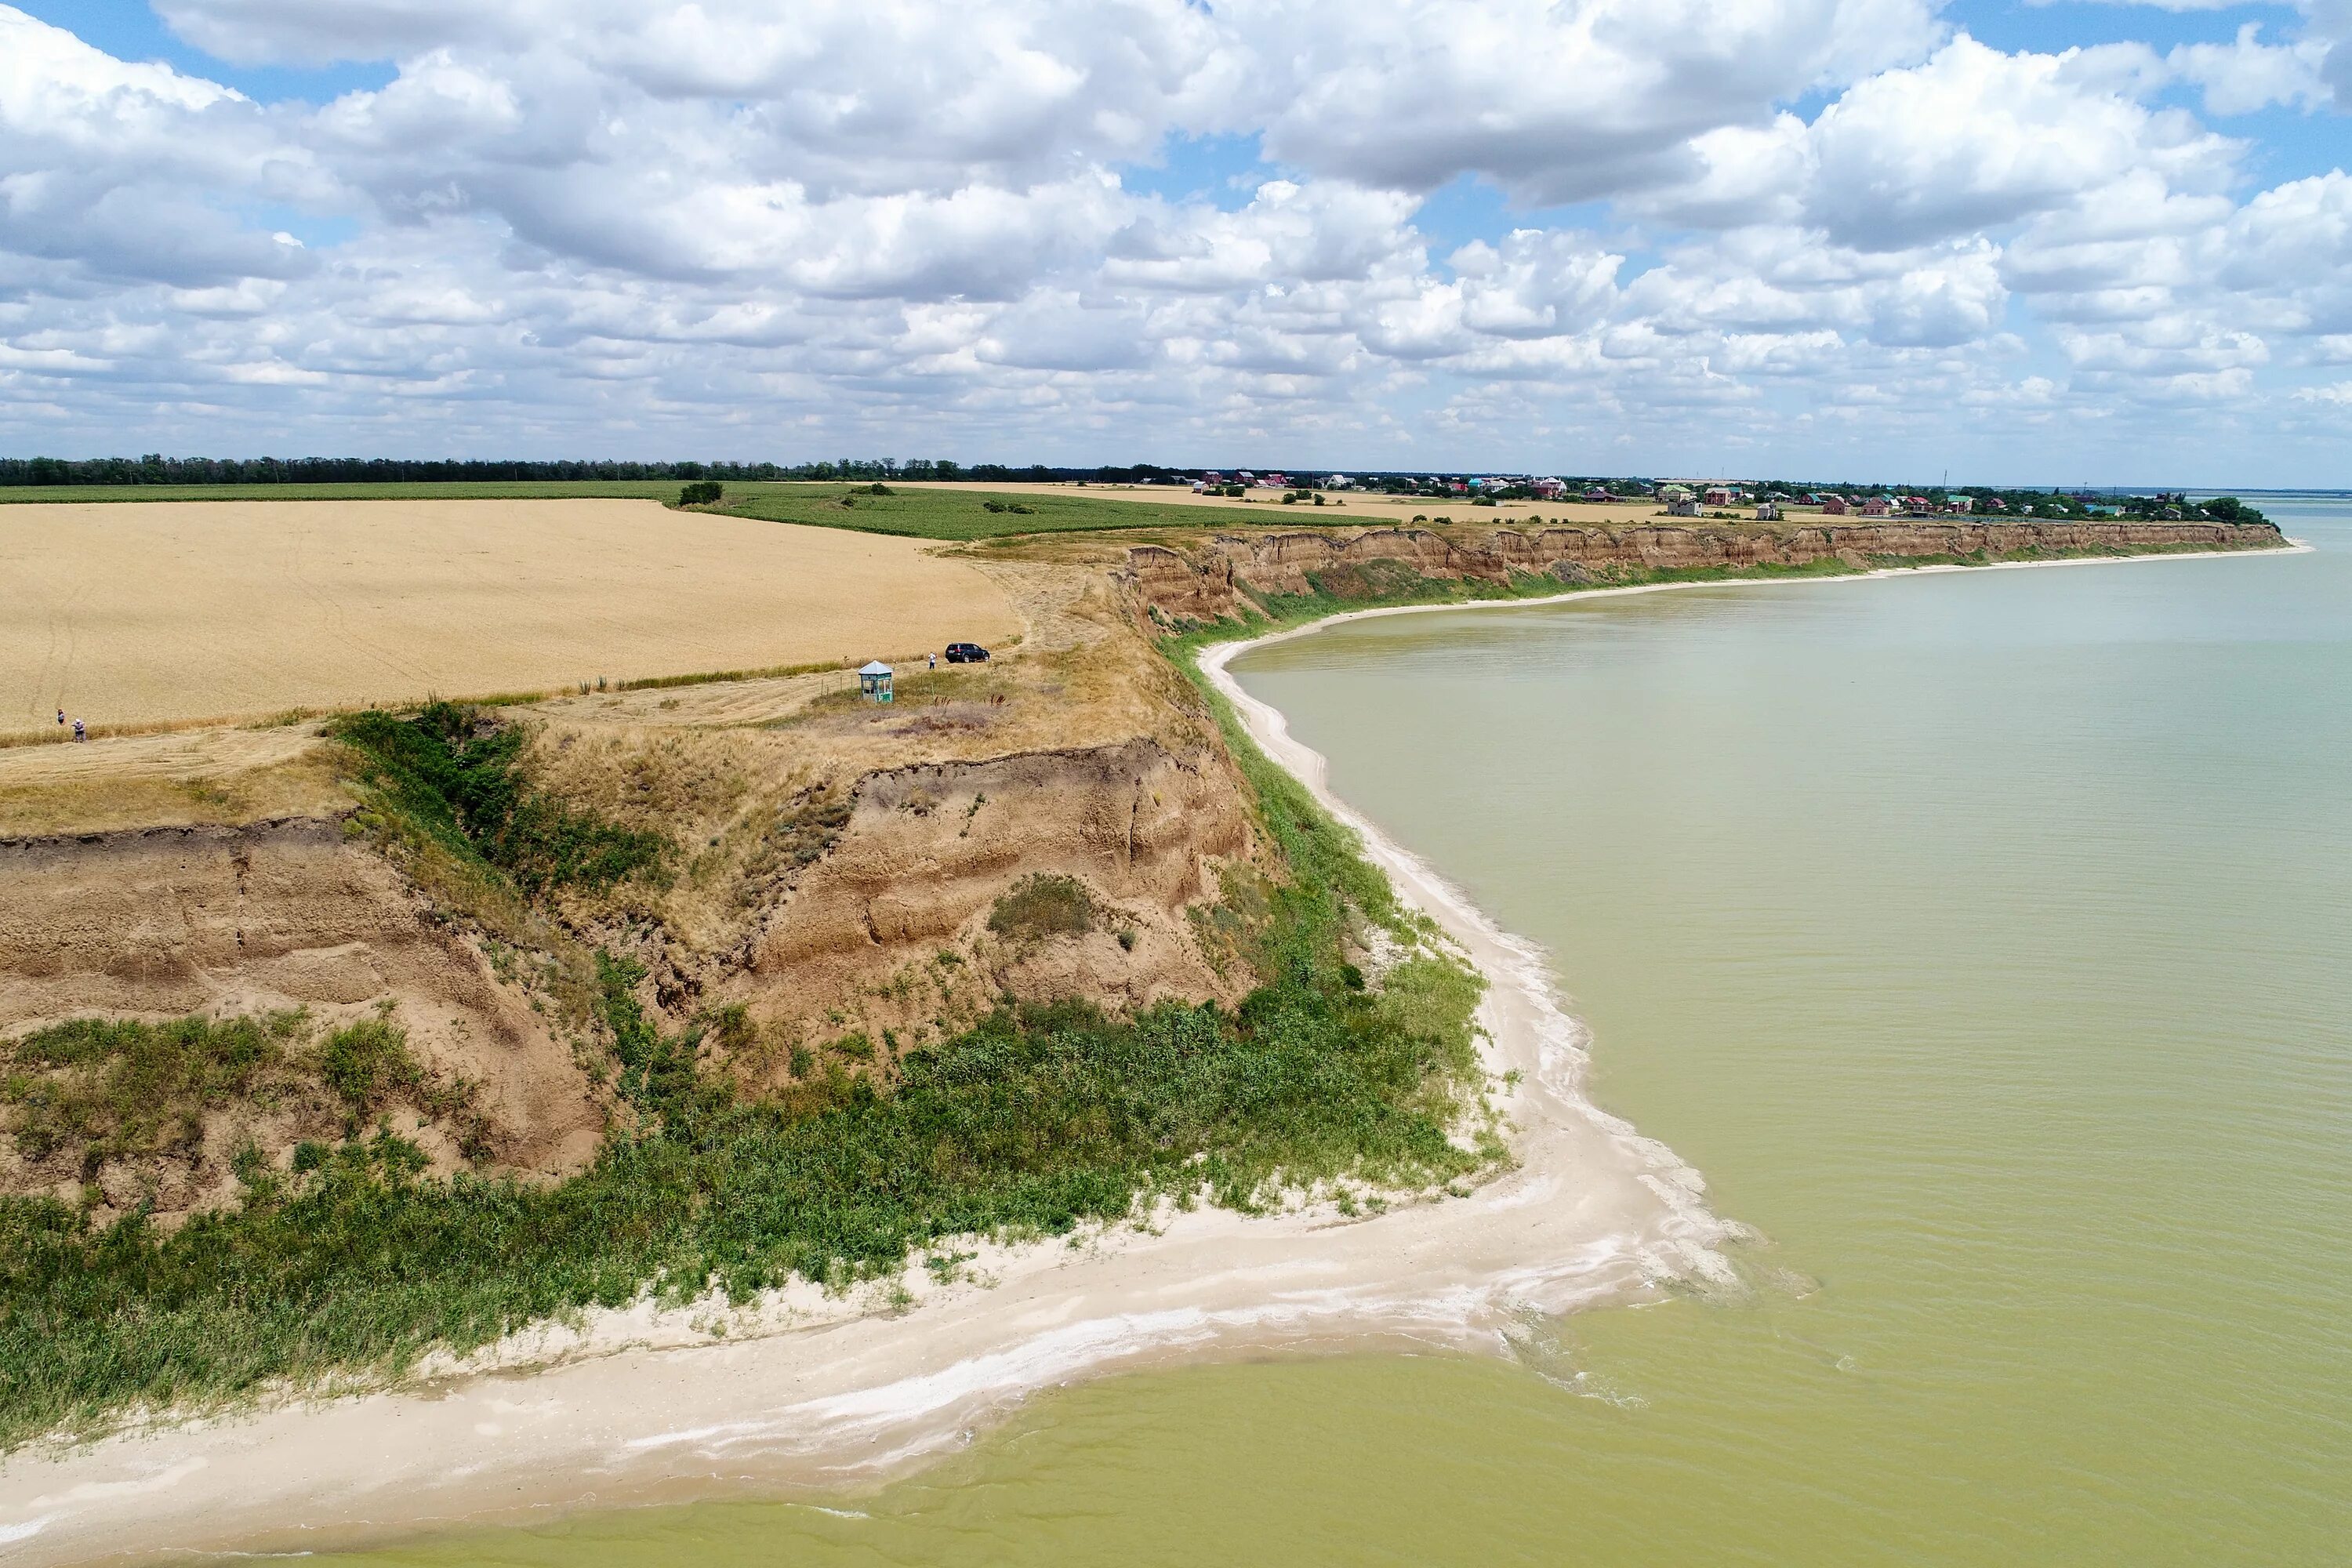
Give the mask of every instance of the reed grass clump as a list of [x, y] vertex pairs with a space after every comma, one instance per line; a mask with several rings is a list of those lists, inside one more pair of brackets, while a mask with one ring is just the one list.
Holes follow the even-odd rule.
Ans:
[[405, 1033], [384, 1017], [366, 1018], [329, 1034], [319, 1048], [320, 1076], [356, 1119], [381, 1109], [395, 1091], [422, 1089], [425, 1076], [408, 1048]]
[[304, 1014], [289, 1011], [220, 1020], [198, 1016], [159, 1023], [77, 1018], [0, 1044], [0, 1105], [12, 1109], [5, 1126], [22, 1156], [37, 1163], [61, 1149], [79, 1150], [84, 1180], [110, 1160], [141, 1157], [192, 1146], [201, 1141], [203, 1117], [278, 1079], [305, 1025]]

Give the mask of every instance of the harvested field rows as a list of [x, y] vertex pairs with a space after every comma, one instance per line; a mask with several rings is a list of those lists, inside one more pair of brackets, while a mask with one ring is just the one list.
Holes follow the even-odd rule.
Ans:
[[933, 557], [920, 542], [665, 509], [650, 500], [576, 500], [30, 505], [0, 510], [0, 733], [53, 731], [56, 708], [104, 727], [560, 688], [582, 679], [624, 679], [914, 654], [960, 639], [998, 644], [1020, 632], [1020, 619], [1002, 592], [972, 565]]

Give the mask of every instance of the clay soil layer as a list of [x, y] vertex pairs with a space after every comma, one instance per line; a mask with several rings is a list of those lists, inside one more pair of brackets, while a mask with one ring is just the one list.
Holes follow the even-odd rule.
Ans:
[[985, 574], [921, 542], [666, 509], [654, 501], [619, 500], [29, 504], [0, 516], [0, 733], [54, 728], [55, 709], [109, 726], [554, 689], [602, 676], [615, 680], [848, 659], [906, 658], [957, 639], [999, 644], [1020, 631], [1018, 614]]

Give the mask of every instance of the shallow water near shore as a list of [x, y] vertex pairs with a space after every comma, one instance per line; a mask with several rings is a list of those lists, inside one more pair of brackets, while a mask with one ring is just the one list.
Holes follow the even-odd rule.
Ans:
[[1504, 926], [1544, 943], [1594, 1037], [1591, 1095], [1706, 1173], [1715, 1205], [1769, 1237], [1741, 1257], [1748, 1291], [1529, 1324], [1517, 1362], [1362, 1354], [1177, 1369], [1053, 1391], [955, 1458], [874, 1493], [643, 1510], [424, 1542], [352, 1560], [381, 1563], [2336, 1563], [2352, 1539], [2352, 500], [2257, 501], [2319, 553], [1738, 588], [1361, 621], [1244, 655], [1233, 671], [1329, 760], [1335, 791], [1455, 879]]

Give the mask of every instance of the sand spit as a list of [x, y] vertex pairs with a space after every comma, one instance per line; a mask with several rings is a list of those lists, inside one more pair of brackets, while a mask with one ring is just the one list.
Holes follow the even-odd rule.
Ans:
[[1350, 1222], [1325, 1207], [1254, 1220], [1214, 1210], [1168, 1216], [1150, 1235], [1125, 1229], [1066, 1245], [985, 1250], [950, 1284], [910, 1268], [898, 1302], [880, 1289], [851, 1300], [789, 1290], [746, 1310], [629, 1310], [531, 1331], [436, 1381], [396, 1392], [289, 1406], [48, 1454], [23, 1453], [0, 1467], [0, 1547], [10, 1563], [50, 1564], [194, 1550], [301, 1550], [457, 1523], [545, 1517], [546, 1510], [876, 1480], [954, 1447], [1039, 1387], [1180, 1357], [1407, 1343], [1500, 1354], [1525, 1315], [1643, 1298], [1673, 1282], [1731, 1281], [1722, 1246], [1741, 1233], [1706, 1210], [1696, 1173], [1583, 1099], [1584, 1035], [1559, 1005], [1540, 952], [1497, 929], [1439, 876], [1328, 795], [1322, 759], [1291, 738], [1280, 714], [1240, 690], [1224, 667], [1245, 645], [1227, 645], [1202, 658], [1263, 747], [1360, 831], [1403, 899], [1438, 921], [1494, 983], [1482, 1010], [1490, 1068], [1520, 1075], [1500, 1103], [1515, 1127], [1516, 1167], [1474, 1191]]

